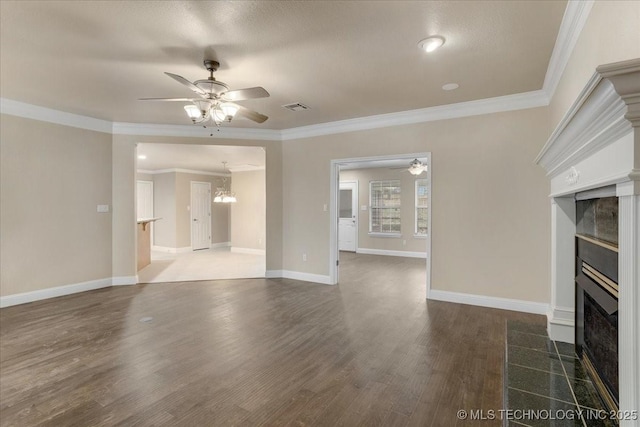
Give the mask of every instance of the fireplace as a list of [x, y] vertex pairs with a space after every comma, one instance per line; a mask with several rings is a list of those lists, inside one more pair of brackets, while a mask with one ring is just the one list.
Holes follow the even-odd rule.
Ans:
[[[583, 201], [580, 194], [576, 195], [576, 236], [575, 240], [576, 264], [576, 302], [575, 339], [576, 351], [598, 391], [605, 405], [612, 411], [618, 411], [619, 401], [618, 324], [618, 200], [616, 196], [591, 199], [587, 197]], [[600, 195], [607, 189], [597, 191]], [[610, 190], [615, 196], [615, 188]]]
[[[549, 138], [535, 161], [545, 169], [550, 181], [551, 219], [551, 293], [547, 327], [552, 340], [576, 344], [576, 350], [590, 369], [604, 401], [623, 412], [640, 410], [640, 287], [640, 58], [599, 66]], [[623, 420], [619, 424], [624, 427], [640, 427], [640, 419]], [[607, 217], [606, 210], [617, 204], [617, 221]], [[593, 224], [599, 217], [610, 222], [595, 229]]]

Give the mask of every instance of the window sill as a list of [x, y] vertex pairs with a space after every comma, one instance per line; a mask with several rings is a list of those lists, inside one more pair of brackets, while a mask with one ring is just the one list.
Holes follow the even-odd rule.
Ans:
[[402, 236], [402, 234], [398, 233], [385, 233], [373, 232], [369, 232], [368, 235], [372, 237], [394, 238], [401, 238]]

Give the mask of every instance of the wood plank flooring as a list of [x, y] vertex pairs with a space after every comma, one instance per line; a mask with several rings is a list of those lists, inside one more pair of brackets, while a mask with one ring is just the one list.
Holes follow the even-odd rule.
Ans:
[[[425, 301], [425, 260], [341, 253], [341, 284], [335, 287], [283, 279], [252, 279], [155, 284], [103, 289], [0, 310], [0, 426], [224, 426], [291, 425], [440, 426], [473, 425], [471, 421], [456, 420], [457, 409], [501, 409], [506, 318], [544, 325], [543, 317], [449, 303]], [[140, 322], [143, 317], [153, 317], [150, 322]], [[482, 421], [481, 426], [501, 424]]]

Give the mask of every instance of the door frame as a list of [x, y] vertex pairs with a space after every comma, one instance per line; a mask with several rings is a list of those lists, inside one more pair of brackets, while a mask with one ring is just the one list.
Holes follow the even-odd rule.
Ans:
[[[355, 208], [353, 213], [355, 216], [355, 236], [354, 240], [355, 244], [355, 248], [354, 252], [357, 252], [358, 247], [359, 225], [359, 180], [347, 180], [345, 181], [339, 181], [339, 188], [341, 184], [351, 184], [355, 186], [355, 190], [352, 193], [352, 197], [356, 199]], [[338, 221], [340, 220], [339, 213], [338, 215]], [[352, 200], [352, 207], [353, 205], [353, 198]], [[338, 236], [338, 242], [339, 240], [339, 234]], [[339, 205], [338, 208], [339, 211]]]
[[425, 179], [428, 179], [428, 187], [430, 204], [428, 214], [428, 228], [429, 232], [425, 240], [427, 257], [426, 258], [426, 294], [428, 299], [431, 291], [432, 237], [432, 224], [431, 220], [432, 210], [432, 159], [431, 152], [424, 152], [420, 153], [414, 153], [378, 156], [353, 158], [333, 159], [330, 162], [330, 209], [329, 264], [329, 283], [334, 285], [339, 283], [339, 271], [338, 262], [339, 258], [338, 241], [339, 199], [339, 178], [341, 166], [350, 163], [360, 163], [390, 160], [406, 160], [407, 164], [416, 158], [426, 158], [428, 166]]
[[193, 238], [193, 194], [194, 196], [193, 188], [193, 184], [207, 184], [209, 192], [208, 190], [209, 222], [209, 232], [208, 245], [211, 249], [211, 244], [212, 238], [211, 234], [212, 230], [212, 226], [211, 222], [212, 218], [212, 205], [211, 182], [201, 181], [196, 181], [190, 180], [190, 203], [189, 207], [190, 217], [190, 237], [191, 251], [194, 251]]

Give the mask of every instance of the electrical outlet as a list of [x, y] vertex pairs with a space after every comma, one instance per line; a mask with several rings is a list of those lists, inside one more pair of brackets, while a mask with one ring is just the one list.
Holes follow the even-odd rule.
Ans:
[[302, 257], [303, 262], [306, 262], [307, 260], [307, 255], [308, 254], [304, 253], [303, 252]]
[[109, 205], [97, 205], [97, 212], [102, 213], [108, 213], [109, 211]]
[[262, 243], [262, 238], [259, 238], [258, 240], [258, 244], [261, 245]]
[[402, 242], [403, 246], [406, 246], [407, 242], [408, 241], [404, 240]]

